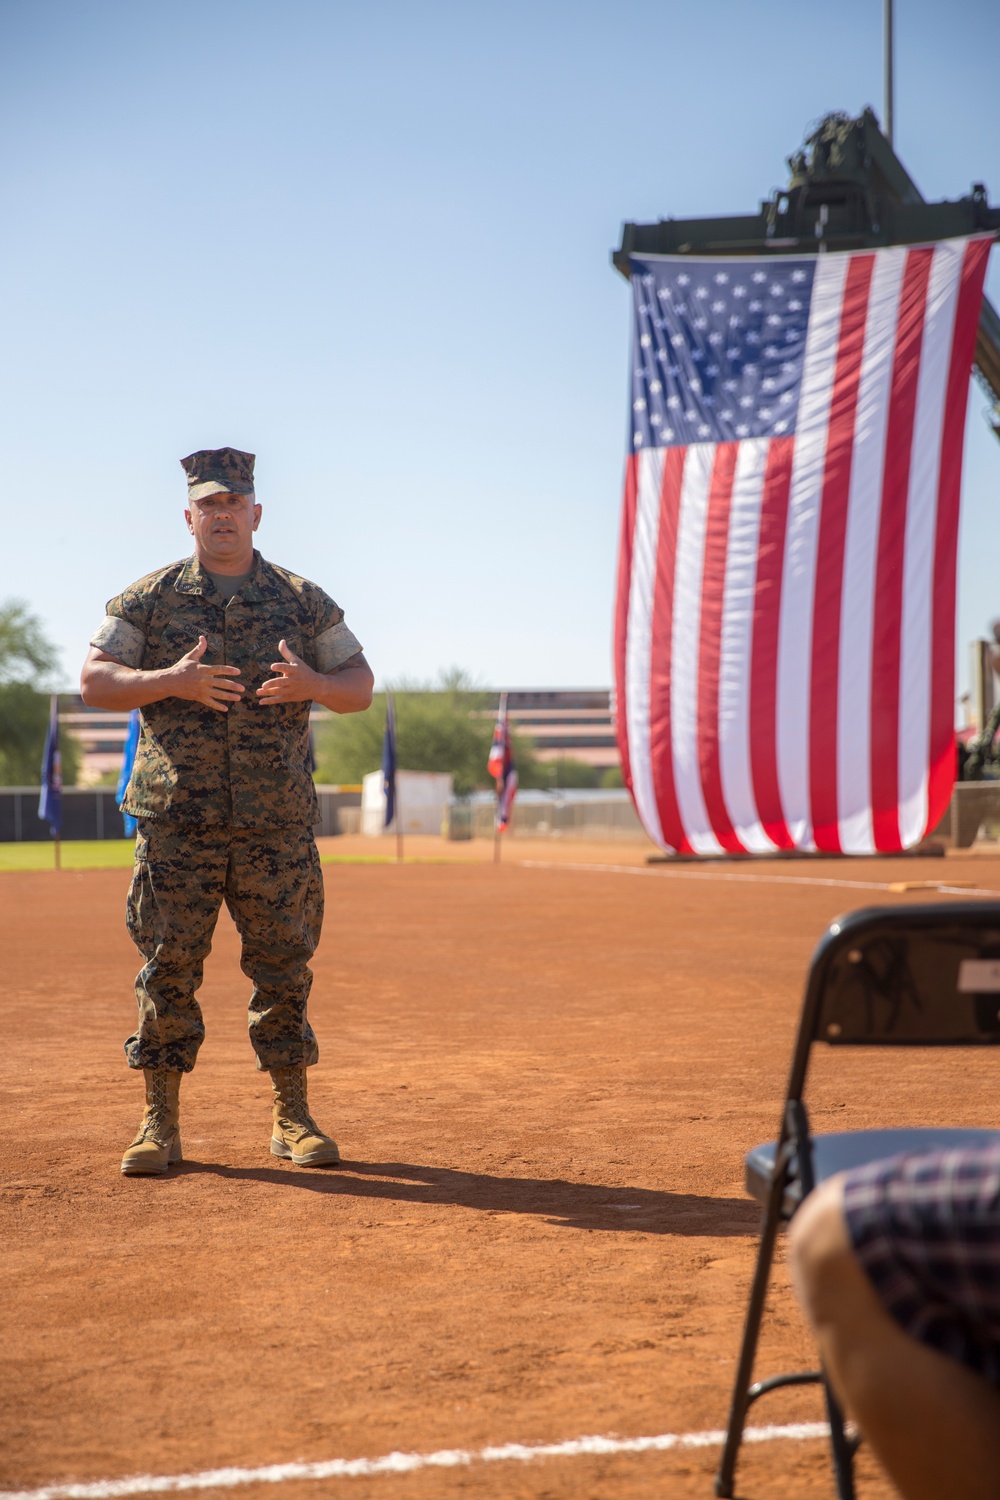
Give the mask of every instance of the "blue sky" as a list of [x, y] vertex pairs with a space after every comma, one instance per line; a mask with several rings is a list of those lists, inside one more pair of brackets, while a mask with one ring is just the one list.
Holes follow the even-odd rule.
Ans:
[[[381, 681], [461, 666], [488, 685], [607, 685], [611, 618], [627, 401], [628, 289], [608, 263], [623, 220], [750, 211], [786, 178], [785, 158], [828, 109], [882, 108], [881, 0], [844, 0], [836, 8], [794, 0], [577, 3], [392, 0], [0, 0], [0, 261], [6, 293], [0, 359], [4, 539], [0, 595], [25, 597], [59, 644], [70, 684], [107, 598], [133, 579], [188, 552], [180, 455], [225, 442], [256, 451], [264, 554], [319, 581], [343, 606]], [[1000, 6], [897, 0], [896, 146], [926, 197], [958, 197], [981, 179], [1000, 202], [1000, 114], [993, 103]], [[959, 594], [959, 670], [965, 674], [965, 642], [999, 613], [1000, 448], [980, 416], [986, 402], [975, 387], [970, 398]], [[1000, 251], [988, 287], [1000, 303]]]

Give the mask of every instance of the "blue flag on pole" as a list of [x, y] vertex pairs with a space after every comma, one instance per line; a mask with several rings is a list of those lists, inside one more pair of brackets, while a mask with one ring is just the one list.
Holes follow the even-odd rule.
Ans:
[[59, 739], [58, 698], [54, 693], [50, 699], [50, 716], [43, 755], [41, 775], [41, 788], [38, 809], [38, 818], [48, 823], [53, 837], [58, 838], [61, 832], [61, 757]]
[[[126, 737], [123, 748], [123, 758], [116, 790], [116, 802], [120, 810], [132, 772], [140, 734], [140, 718], [138, 709], [134, 709], [130, 712]], [[137, 820], [129, 814], [122, 812], [125, 836], [130, 837], [134, 835], [137, 827]]]
[[392, 822], [395, 815], [396, 805], [396, 729], [393, 697], [391, 692], [386, 693], [386, 720], [382, 751], [382, 770], [386, 804], [384, 826], [388, 827]]

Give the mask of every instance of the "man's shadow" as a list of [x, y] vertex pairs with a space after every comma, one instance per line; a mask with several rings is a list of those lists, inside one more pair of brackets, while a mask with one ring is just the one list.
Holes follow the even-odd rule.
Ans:
[[165, 1182], [201, 1172], [232, 1180], [273, 1184], [331, 1196], [436, 1206], [450, 1205], [492, 1214], [534, 1215], [549, 1224], [581, 1230], [693, 1236], [754, 1236], [759, 1228], [759, 1209], [751, 1200], [629, 1187], [614, 1187], [553, 1179], [499, 1176], [403, 1163], [342, 1162], [338, 1168], [291, 1169], [283, 1167], [239, 1168], [187, 1160], [171, 1171]]

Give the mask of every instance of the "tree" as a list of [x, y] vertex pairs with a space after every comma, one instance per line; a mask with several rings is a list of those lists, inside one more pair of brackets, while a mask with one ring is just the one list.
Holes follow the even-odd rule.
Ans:
[[37, 688], [43, 689], [58, 667], [58, 652], [45, 635], [41, 622], [31, 613], [24, 600], [10, 599], [0, 605], [0, 686], [15, 682], [32, 681]]
[[[494, 723], [495, 704], [491, 696], [476, 687], [466, 673], [456, 668], [442, 675], [437, 687], [402, 681], [393, 688], [397, 729], [397, 762], [400, 769], [451, 773], [456, 793], [461, 796], [492, 785], [487, 768]], [[317, 782], [354, 784], [380, 766], [385, 720], [385, 693], [376, 694], [370, 709], [359, 715], [332, 716], [318, 727], [316, 736]], [[531, 742], [521, 735], [513, 735], [514, 751], [520, 773], [523, 767], [530, 774], [535, 764]]]
[[[23, 600], [12, 599], [0, 604], [0, 785], [38, 785], [50, 709], [49, 696], [58, 667], [58, 651], [46, 635], [42, 625]], [[69, 786], [75, 783], [80, 761], [79, 743], [70, 735], [63, 733], [61, 740], [63, 783]]]

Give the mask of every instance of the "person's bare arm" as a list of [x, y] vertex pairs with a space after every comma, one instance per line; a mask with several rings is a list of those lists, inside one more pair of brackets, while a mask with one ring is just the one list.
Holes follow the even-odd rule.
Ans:
[[817, 1335], [823, 1366], [848, 1414], [859, 1423], [865, 1438], [906, 1500], [995, 1500], [1000, 1469], [1000, 1391], [970, 1369], [907, 1333], [884, 1306], [855, 1252], [843, 1209], [843, 1176], [831, 1178], [807, 1197], [791, 1223], [790, 1250], [797, 1291]]
[[244, 694], [244, 686], [233, 680], [241, 674], [238, 667], [223, 665], [203, 665], [201, 660], [207, 648], [206, 636], [202, 635], [194, 648], [171, 666], [163, 669], [146, 671], [130, 667], [97, 648], [91, 646], [81, 674], [81, 695], [87, 706], [130, 711], [173, 696], [224, 712]]
[[312, 701], [340, 714], [364, 711], [371, 705], [374, 680], [371, 670], [362, 652], [357, 653], [331, 672], [321, 673], [312, 669], [288, 647], [283, 639], [278, 648], [282, 660], [272, 663], [270, 668], [278, 675], [267, 680], [257, 691], [256, 696], [262, 705]]

